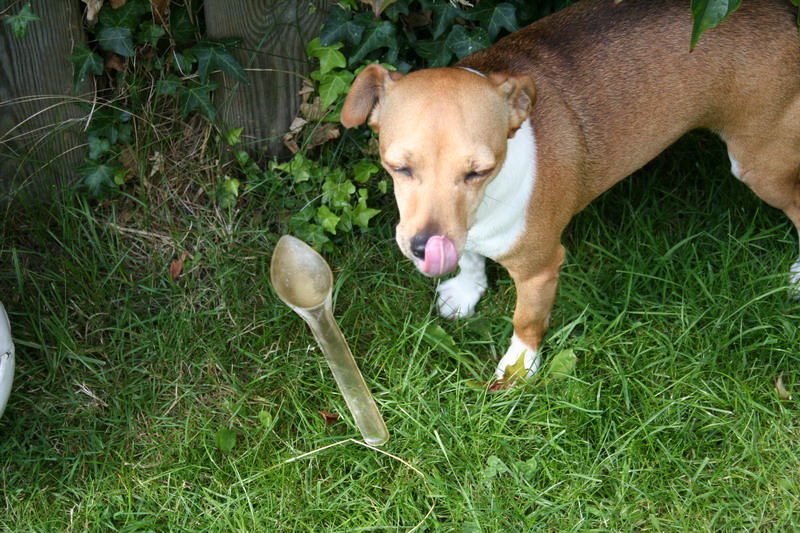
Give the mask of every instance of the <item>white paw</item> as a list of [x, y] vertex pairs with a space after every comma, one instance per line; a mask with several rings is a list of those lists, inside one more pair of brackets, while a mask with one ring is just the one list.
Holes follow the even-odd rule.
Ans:
[[527, 375], [517, 377], [529, 378], [533, 376], [539, 369], [541, 362], [536, 350], [528, 346], [523, 342], [514, 334], [511, 340], [511, 345], [503, 357], [498, 364], [495, 376], [498, 379], [503, 379], [506, 374], [506, 370], [515, 367], [519, 362], [522, 357], [523, 360], [523, 367]]
[[437, 294], [437, 299], [436, 303], [440, 316], [449, 319], [457, 319], [469, 317], [474, 314], [477, 303], [485, 291], [486, 287], [485, 281], [481, 283], [470, 277], [460, 274], [455, 277], [440, 283], [436, 290]]
[[790, 296], [794, 299], [800, 300], [800, 257], [795, 263], [794, 263], [790, 269], [790, 276], [789, 281], [791, 286], [790, 289]]

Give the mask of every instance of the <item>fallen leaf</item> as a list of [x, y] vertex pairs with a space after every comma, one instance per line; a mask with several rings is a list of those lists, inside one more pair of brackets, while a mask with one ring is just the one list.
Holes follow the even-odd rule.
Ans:
[[384, 9], [397, 0], [362, 0], [362, 2], [368, 4], [372, 9], [377, 18], [381, 13]]
[[123, 6], [128, 1], [126, 0], [109, 0], [110, 5], [113, 9], [117, 9]]
[[124, 71], [125, 69], [125, 64], [120, 56], [111, 52], [106, 58], [105, 63], [105, 67], [107, 70]]
[[325, 123], [315, 129], [310, 139], [306, 144], [306, 148], [312, 148], [326, 143], [339, 137], [340, 135], [340, 131], [338, 127], [335, 123]]
[[82, 0], [86, 5], [86, 19], [88, 23], [92, 24], [96, 22], [98, 13], [102, 7], [103, 3], [103, 0]]
[[151, 8], [154, 18], [155, 22], [162, 25], [168, 20], [169, 10], [169, 0], [150, 0]]
[[549, 365], [548, 377], [552, 380], [560, 379], [573, 374], [577, 363], [577, 357], [574, 352], [574, 350], [568, 349], [560, 352], [553, 357]]
[[182, 273], [185, 261], [189, 255], [187, 251], [182, 251], [180, 258], [174, 260], [170, 263], [169, 267], [169, 271], [171, 279], [175, 281], [179, 278]]
[[328, 425], [332, 425], [339, 421], [340, 417], [338, 413], [331, 413], [324, 410], [318, 410], [319, 414], [323, 417], [324, 422]]
[[783, 373], [781, 372], [777, 377], [773, 378], [775, 389], [779, 399], [784, 400], [790, 400], [793, 398], [789, 392], [784, 386], [782, 377]]

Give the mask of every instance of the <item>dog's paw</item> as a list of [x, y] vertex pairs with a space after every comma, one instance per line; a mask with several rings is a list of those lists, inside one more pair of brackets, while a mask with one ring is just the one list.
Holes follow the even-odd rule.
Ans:
[[800, 300], [800, 258], [798, 258], [796, 262], [791, 266], [790, 271], [790, 276], [789, 281], [790, 287], [789, 291], [790, 293], [790, 297], [796, 300]]
[[440, 283], [436, 290], [437, 294], [437, 306], [440, 316], [449, 319], [457, 319], [469, 317], [474, 314], [477, 303], [485, 291], [486, 284], [466, 276], [460, 274], [455, 277]]
[[[514, 334], [511, 340], [511, 345], [503, 357], [498, 364], [495, 376], [498, 380], [515, 379], [527, 379], [532, 377], [539, 369], [541, 364], [541, 360], [536, 350], [528, 346], [523, 342]], [[524, 375], [518, 375], [521, 369]]]

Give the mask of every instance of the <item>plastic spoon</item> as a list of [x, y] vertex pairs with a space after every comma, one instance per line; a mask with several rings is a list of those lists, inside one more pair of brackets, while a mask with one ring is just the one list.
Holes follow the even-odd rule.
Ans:
[[14, 375], [15, 364], [14, 351], [14, 345], [12, 341], [10, 327], [8, 318], [2, 303], [0, 303], [0, 417], [3, 413], [10, 393]]
[[356, 364], [352, 354], [332, 314], [332, 293], [333, 277], [330, 267], [320, 255], [304, 242], [292, 236], [284, 235], [279, 241], [272, 256], [270, 274], [273, 287], [281, 300], [305, 320], [310, 327], [326, 358], [327, 363], [365, 441], [371, 445], [382, 445], [390, 438], [386, 426]]

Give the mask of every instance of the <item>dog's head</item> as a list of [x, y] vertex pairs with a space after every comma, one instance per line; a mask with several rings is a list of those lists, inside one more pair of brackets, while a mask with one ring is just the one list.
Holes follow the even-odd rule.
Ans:
[[438, 276], [454, 270], [487, 185], [501, 169], [506, 155], [507, 141], [528, 117], [534, 94], [533, 84], [529, 77], [492, 74], [487, 77], [459, 68], [446, 68], [423, 70], [404, 75], [374, 64], [367, 67], [354, 81], [341, 112], [341, 121], [347, 128], [367, 123], [379, 134], [380, 160], [393, 179], [395, 195], [400, 215], [396, 235], [399, 248], [425, 275]]

